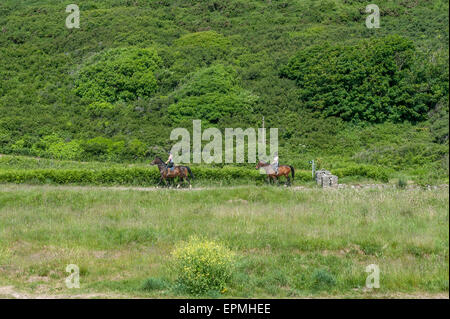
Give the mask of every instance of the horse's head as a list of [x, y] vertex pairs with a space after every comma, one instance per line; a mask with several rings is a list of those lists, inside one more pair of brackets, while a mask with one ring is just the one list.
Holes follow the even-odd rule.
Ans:
[[256, 164], [256, 169], [258, 169], [264, 166], [267, 166], [267, 164], [261, 161], [258, 161], [257, 166]]
[[157, 157], [149, 164], [152, 165], [160, 165], [165, 163], [160, 159], [162, 158]]

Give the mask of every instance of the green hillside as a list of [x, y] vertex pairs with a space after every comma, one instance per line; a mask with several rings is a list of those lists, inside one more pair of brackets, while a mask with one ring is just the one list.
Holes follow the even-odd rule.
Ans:
[[443, 0], [377, 0], [381, 12], [380, 29], [368, 29], [365, 24], [367, 1], [357, 0], [202, 0], [124, 0], [76, 1], [80, 8], [80, 29], [66, 29], [66, 5], [74, 2], [63, 0], [2, 0], [0, 6], [0, 153], [79, 161], [142, 162], [157, 155], [164, 156], [174, 142], [169, 139], [172, 127], [192, 128], [192, 119], [201, 119], [204, 127], [261, 127], [264, 115], [265, 127], [279, 127], [280, 161], [304, 170], [309, 168], [308, 160], [315, 159], [319, 166], [332, 169], [366, 165], [396, 172], [392, 177], [401, 176], [425, 183], [448, 181], [449, 3]]

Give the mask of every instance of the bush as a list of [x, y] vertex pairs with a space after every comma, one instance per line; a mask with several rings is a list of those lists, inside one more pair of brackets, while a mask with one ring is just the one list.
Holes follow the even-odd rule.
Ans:
[[75, 93], [81, 97], [86, 101], [96, 101], [113, 102], [121, 100], [127, 101], [136, 99], [139, 97], [151, 96], [157, 89], [157, 82], [153, 72], [160, 66], [161, 60], [155, 51], [151, 49], [132, 48], [124, 48], [112, 49], [102, 53], [95, 57], [93, 63], [87, 65], [81, 70], [75, 83]]
[[232, 46], [231, 41], [222, 35], [213, 31], [207, 31], [203, 32], [189, 33], [184, 35], [175, 41], [173, 46], [174, 52], [177, 58], [172, 69], [186, 73], [197, 67], [207, 66], [219, 59], [225, 58], [227, 54], [229, 54]]
[[148, 291], [158, 290], [162, 290], [168, 287], [169, 285], [167, 281], [163, 279], [150, 277], [144, 281], [141, 287], [141, 290]]
[[313, 288], [318, 290], [322, 290], [330, 288], [336, 285], [336, 280], [333, 274], [324, 269], [318, 269], [317, 271], [316, 269], [312, 275], [313, 281]]
[[404, 189], [407, 185], [408, 184], [406, 180], [402, 178], [399, 178], [399, 179], [397, 184], [398, 188]]
[[432, 67], [428, 61], [419, 58], [413, 43], [405, 38], [396, 35], [378, 39], [362, 40], [355, 45], [336, 45], [324, 44], [313, 46], [299, 52], [281, 72], [282, 76], [295, 80], [299, 88], [300, 100], [309, 108], [321, 115], [339, 117], [346, 121], [358, 122], [363, 121], [378, 123], [389, 121], [398, 122], [409, 121], [414, 122], [426, 120], [430, 109], [444, 96], [448, 94], [448, 79], [439, 79], [439, 83], [433, 83], [435, 75], [427, 75], [425, 70]]
[[344, 167], [346, 168], [334, 169], [333, 168], [332, 173], [336, 175], [340, 178], [348, 176], [360, 176], [369, 178], [374, 180], [378, 180], [384, 182], [389, 182], [389, 175], [386, 169], [381, 167], [365, 165], [353, 165], [355, 166]]
[[53, 158], [58, 159], [63, 159], [72, 160], [80, 158], [80, 156], [82, 152], [82, 150], [80, 146], [79, 141], [75, 140], [68, 142], [60, 142], [50, 145], [47, 151], [49, 155]]
[[96, 185], [107, 184], [138, 185], [155, 185], [159, 180], [160, 174], [156, 167], [151, 168], [117, 168], [93, 170], [87, 169], [42, 169], [20, 170], [14, 170], [0, 171], [0, 182], [7, 183], [44, 183], [67, 184], [92, 184]]
[[103, 117], [107, 117], [111, 115], [114, 111], [115, 107], [113, 104], [106, 102], [95, 102], [90, 104], [85, 107], [85, 112], [89, 117], [94, 118]]
[[[157, 167], [99, 168], [73, 168], [69, 169], [49, 168], [36, 168], [29, 163], [20, 164], [13, 161], [8, 157], [3, 160], [12, 164], [7, 166], [20, 165], [25, 165], [24, 169], [20, 169], [9, 168], [6, 170], [0, 170], [0, 183], [30, 183], [81, 184], [109, 185], [113, 184], [120, 185], [132, 185], [151, 186], [159, 183], [160, 175]], [[195, 181], [219, 182], [223, 184], [229, 184], [238, 182], [243, 183], [252, 183], [259, 184], [263, 183], [267, 175], [261, 174], [258, 170], [241, 167], [226, 166], [218, 168], [198, 166], [190, 167], [195, 177]], [[361, 165], [331, 170], [334, 174], [341, 178], [347, 176], [361, 176], [385, 182], [389, 180], [388, 171], [380, 167], [364, 165]], [[304, 182], [311, 181], [311, 173], [307, 171], [296, 170], [295, 175], [295, 180]], [[32, 169], [25, 169], [30, 165]]]
[[108, 138], [99, 136], [95, 138], [87, 140], [82, 141], [81, 146], [83, 150], [85, 158], [92, 158], [97, 157], [108, 160], [115, 159], [119, 158], [123, 152], [125, 147], [125, 142], [121, 140], [115, 140]]
[[189, 241], [176, 248], [172, 253], [173, 261], [173, 269], [177, 277], [178, 284], [185, 289], [189, 294], [200, 295], [211, 292], [221, 292], [231, 277], [235, 266], [235, 254], [227, 248], [215, 242], [202, 239], [195, 237], [191, 237]]
[[232, 118], [236, 119], [240, 121], [248, 120], [248, 114], [252, 114], [257, 100], [257, 96], [248, 91], [241, 88], [238, 82], [236, 72], [232, 69], [219, 64], [201, 70], [186, 78], [179, 90], [175, 91], [173, 95], [176, 102], [168, 107], [168, 114], [173, 123], [179, 123], [185, 120], [192, 119], [200, 119], [205, 120], [211, 123], [218, 123], [220, 120]]

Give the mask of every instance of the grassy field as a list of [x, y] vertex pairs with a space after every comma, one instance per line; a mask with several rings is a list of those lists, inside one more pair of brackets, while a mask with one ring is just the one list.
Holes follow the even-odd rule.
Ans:
[[[291, 189], [249, 186], [188, 191], [166, 190], [141, 191], [94, 187], [54, 186], [37, 186], [0, 184], [0, 297], [38, 296], [113, 297], [189, 297], [173, 288], [176, 275], [170, 271], [170, 253], [178, 243], [195, 234], [224, 244], [237, 254], [238, 260], [237, 268], [224, 293], [213, 297], [266, 297], [270, 298], [323, 297], [449, 297], [449, 189], [425, 190], [376, 189], [354, 190]], [[68, 289], [65, 285], [67, 264], [77, 264], [80, 269], [80, 289]], [[365, 289], [368, 264], [377, 264], [380, 269], [380, 289]]]

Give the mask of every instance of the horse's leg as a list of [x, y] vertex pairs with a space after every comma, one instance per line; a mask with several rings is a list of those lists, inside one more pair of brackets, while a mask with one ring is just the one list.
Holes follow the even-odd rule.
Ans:
[[187, 184], [187, 186], [190, 185], [189, 177], [187, 172], [185, 172], [183, 178], [183, 179]]
[[188, 175], [185, 168], [180, 172], [182, 173], [181, 177], [183, 182], [183, 186], [182, 184], [183, 188], [185, 186], [187, 186], [188, 180]]
[[178, 184], [177, 188], [179, 188], [183, 186], [184, 179], [183, 177], [183, 173], [181, 169], [180, 169], [178, 173]]
[[185, 182], [186, 186], [189, 186], [190, 184], [189, 177], [189, 175], [186, 168], [183, 176], [183, 181]]
[[162, 180], [162, 176], [160, 176], [160, 178], [157, 184], [156, 183], [156, 187], [159, 187], [161, 184]]
[[192, 188], [190, 176], [188, 171], [187, 170], [186, 168], [186, 175], [185, 173], [186, 177], [186, 181], [187, 179], [189, 189], [190, 189]]

